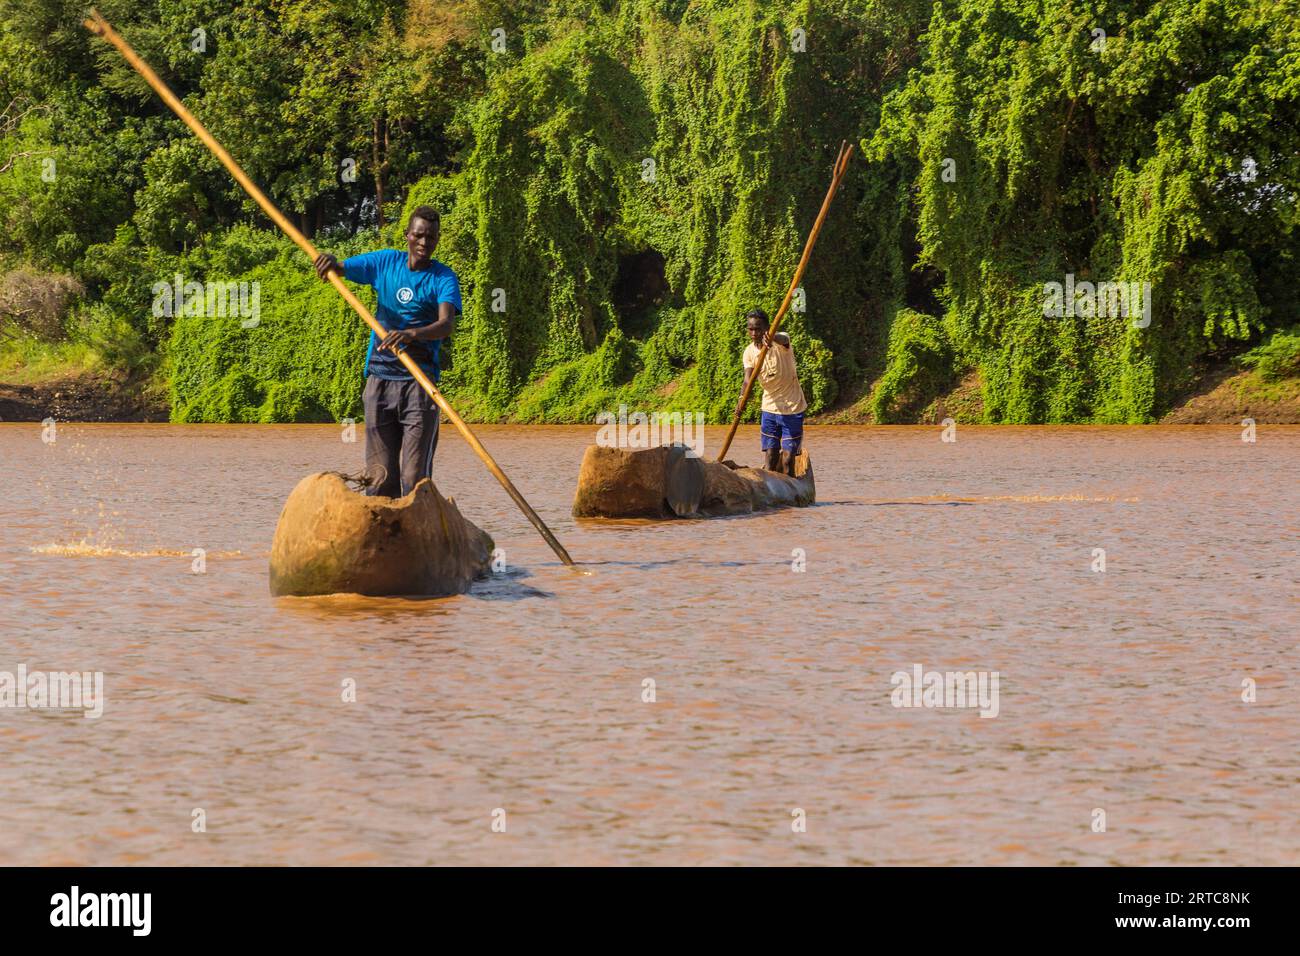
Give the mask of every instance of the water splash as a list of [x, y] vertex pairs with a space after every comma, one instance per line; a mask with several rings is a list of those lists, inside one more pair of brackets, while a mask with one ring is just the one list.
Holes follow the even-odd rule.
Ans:
[[[193, 551], [161, 548], [139, 551], [100, 545], [83, 540], [78, 542], [68, 543], [52, 543], [31, 547], [30, 552], [37, 554], [71, 557], [110, 557], [133, 558], [168, 557], [193, 557]], [[243, 556], [240, 550], [206, 552], [205, 558], [227, 558]]]

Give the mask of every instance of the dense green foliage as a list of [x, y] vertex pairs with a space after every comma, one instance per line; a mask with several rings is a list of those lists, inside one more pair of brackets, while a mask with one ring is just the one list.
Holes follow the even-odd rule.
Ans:
[[[851, 78], [852, 64], [867, 54], [870, 39], [859, 27], [867, 7], [841, 11], [740, 4], [695, 4], [676, 20], [664, 15], [662, 3], [626, 4], [580, 29], [565, 32], [491, 75], [487, 90], [462, 114], [472, 146], [454, 177], [417, 185], [411, 201], [433, 201], [451, 210], [444, 227], [447, 256], [469, 289], [467, 321], [456, 341], [448, 386], [474, 415], [557, 421], [588, 416], [620, 402], [669, 409], [704, 409], [714, 419], [728, 415], [738, 388], [745, 310], [779, 303], [828, 180], [835, 145], [860, 134], [865, 122]], [[809, 399], [820, 408], [835, 398], [838, 372], [853, 375], [862, 348], [865, 244], [854, 222], [855, 188], [826, 227], [814, 269], [805, 283], [807, 309], [788, 318]], [[818, 36], [823, 52], [792, 52], [790, 39], [797, 26]]]
[[[983, 380], [985, 413], [994, 421], [1145, 421], [1161, 409], [1161, 400], [1187, 381], [1197, 358], [1269, 325], [1290, 325], [1296, 318], [1297, 191], [1300, 187], [1300, 25], [1273, 0], [1084, 4], [985, 0], [937, 3], [920, 59], [906, 86], [890, 93], [871, 147], [874, 158], [913, 167], [921, 260], [942, 273], [943, 327], [957, 366], [977, 366]], [[1152, 322], [1143, 329], [1114, 316], [1044, 316], [1044, 283], [1065, 281], [1067, 273], [1083, 280], [1150, 282]]]
[[[260, 283], [260, 313], [257, 326], [246, 328], [239, 318], [181, 315], [174, 319], [168, 355], [173, 420], [188, 422], [221, 421], [250, 422], [333, 421], [360, 416], [360, 382], [367, 334], [354, 314], [329, 286], [303, 276], [302, 253], [289, 243], [247, 227], [236, 227], [185, 260], [182, 273], [203, 275], [210, 281], [233, 280]], [[372, 233], [339, 248], [340, 254], [374, 245]], [[361, 298], [374, 309], [374, 293], [363, 288]]]
[[[1049, 3], [1026, 0], [567, 0], [560, 2], [325, 0], [105, 0], [102, 10], [317, 245], [339, 255], [399, 243], [406, 212], [427, 203], [444, 212], [439, 256], [460, 274], [466, 314], [448, 347], [444, 386], [464, 415], [475, 420], [588, 421], [601, 409], [704, 410], [713, 421], [728, 417], [739, 387], [746, 309], [777, 309], [844, 138], [861, 145], [802, 284], [805, 307], [786, 318], [813, 411], [863, 395], [876, 421], [899, 419], [975, 368], [989, 421], [1145, 421], [1158, 414], [1203, 358], [1244, 350], [1300, 318], [1295, 286], [1297, 193], [1300, 188], [1300, 28], [1275, 0]], [[359, 414], [364, 329], [115, 52], [87, 34], [72, 0], [0, 0], [0, 267], [70, 274], [84, 292], [65, 329], [115, 364], [151, 368], [166, 379], [177, 421], [325, 420]], [[1120, 317], [1044, 315], [1044, 285], [1066, 278], [1150, 282], [1151, 324], [1140, 328]], [[178, 275], [193, 281], [258, 282], [262, 316], [254, 328], [231, 317], [154, 315], [155, 286]]]
[[940, 390], [951, 374], [953, 355], [941, 321], [932, 316], [905, 308], [896, 312], [890, 331], [885, 371], [877, 383], [871, 397], [873, 417], [879, 422], [890, 422], [896, 418], [896, 403], [909, 397], [925, 397]]

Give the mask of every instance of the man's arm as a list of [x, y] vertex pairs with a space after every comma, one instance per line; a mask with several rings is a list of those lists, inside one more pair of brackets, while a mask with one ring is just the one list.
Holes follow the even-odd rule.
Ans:
[[386, 250], [381, 250], [377, 252], [365, 253], [350, 257], [344, 262], [340, 262], [330, 253], [321, 253], [314, 262], [317, 273], [322, 281], [326, 281], [329, 273], [333, 271], [343, 278], [356, 283], [373, 285], [376, 277], [376, 264]]
[[439, 318], [432, 323], [417, 327], [390, 331], [380, 344], [379, 348], [396, 352], [399, 345], [404, 345], [414, 341], [423, 341], [443, 339], [451, 335], [455, 325], [456, 311], [453, 303], [444, 301], [439, 304]]

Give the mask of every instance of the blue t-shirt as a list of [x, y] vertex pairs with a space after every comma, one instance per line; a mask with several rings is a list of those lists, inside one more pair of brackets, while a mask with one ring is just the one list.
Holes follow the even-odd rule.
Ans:
[[[388, 330], [412, 328], [428, 325], [437, 320], [440, 302], [450, 302], [458, 315], [462, 311], [458, 278], [451, 268], [434, 259], [422, 270], [410, 270], [406, 251], [385, 249], [350, 257], [341, 263], [345, 278], [353, 282], [370, 285], [376, 290], [378, 302], [376, 318]], [[365, 374], [384, 379], [411, 379], [410, 375], [393, 352], [376, 350], [380, 340], [372, 330], [366, 358]], [[441, 340], [423, 340], [406, 345], [405, 349], [435, 382], [440, 375], [439, 361]]]

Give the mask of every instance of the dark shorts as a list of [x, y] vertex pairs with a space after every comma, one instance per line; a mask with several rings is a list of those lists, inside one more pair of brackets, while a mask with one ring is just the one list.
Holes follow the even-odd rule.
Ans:
[[437, 443], [439, 424], [439, 409], [415, 379], [383, 379], [371, 374], [367, 379], [363, 395], [366, 444], [366, 473], [372, 479], [366, 494], [399, 497], [410, 492], [421, 478], [431, 477], [432, 463]]
[[764, 411], [761, 415], [761, 450], [766, 451], [779, 446], [783, 452], [799, 452], [802, 439], [804, 414], [780, 415]]

